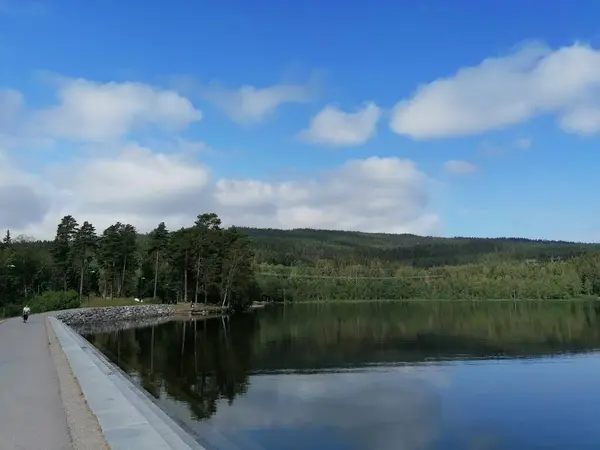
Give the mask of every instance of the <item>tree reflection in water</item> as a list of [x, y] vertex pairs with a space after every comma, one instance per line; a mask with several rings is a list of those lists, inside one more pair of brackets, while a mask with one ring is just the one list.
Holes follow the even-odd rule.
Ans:
[[[246, 316], [233, 320], [175, 320], [166, 324], [103, 334], [97, 334], [85, 337], [127, 373], [131, 375], [154, 397], [159, 398], [163, 393], [188, 404], [195, 418], [199, 420], [210, 417], [216, 410], [216, 402], [223, 397], [232, 403], [236, 395], [246, 392], [248, 385], [248, 373], [250, 369], [252, 341], [244, 338], [252, 335], [256, 321], [253, 316]], [[227, 331], [233, 321], [236, 333], [230, 336]]]
[[[220, 403], [225, 401], [231, 405], [236, 397], [245, 395], [249, 388], [251, 375], [262, 375], [261, 381], [255, 378], [257, 390], [263, 389], [267, 382], [276, 383], [274, 376], [283, 373], [307, 374], [378, 365], [388, 367], [400, 364], [411, 364], [460, 358], [534, 357], [543, 355], [591, 350], [600, 347], [600, 309], [596, 302], [426, 302], [300, 305], [281, 307], [227, 319], [174, 320], [161, 325], [85, 336], [155, 397], [174, 399], [187, 405], [194, 419], [202, 421], [214, 416]], [[335, 414], [321, 405], [306, 415], [324, 417], [318, 412], [329, 411], [328, 417]], [[299, 383], [307, 378], [298, 378], [288, 389], [300, 388]], [[361, 390], [373, 397], [373, 387]], [[365, 380], [369, 377], [355, 376], [352, 380]], [[342, 425], [339, 417], [334, 426]], [[265, 391], [265, 405], [269, 394]]]

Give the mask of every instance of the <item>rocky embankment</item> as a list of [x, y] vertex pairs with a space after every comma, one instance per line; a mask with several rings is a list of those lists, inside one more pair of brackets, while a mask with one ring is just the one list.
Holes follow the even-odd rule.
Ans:
[[158, 317], [123, 321], [111, 322], [92, 322], [84, 324], [79, 324], [71, 325], [71, 328], [82, 336], [102, 333], [112, 333], [118, 331], [122, 331], [135, 328], [137, 329], [142, 328], [159, 325], [173, 320], [173, 316], [167, 316], [163, 317]]
[[55, 317], [80, 332], [110, 328], [116, 325], [119, 329], [126, 328], [128, 324], [136, 324], [140, 325], [144, 322], [150, 322], [154, 319], [161, 318], [169, 318], [175, 314], [175, 307], [172, 305], [147, 305], [125, 306], [94, 308], [69, 311], [57, 314]]

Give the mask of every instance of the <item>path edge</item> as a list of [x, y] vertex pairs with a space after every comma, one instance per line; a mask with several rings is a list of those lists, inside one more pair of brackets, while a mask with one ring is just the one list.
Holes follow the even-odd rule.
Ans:
[[74, 450], [111, 450], [103, 435], [97, 418], [90, 409], [77, 379], [74, 375], [69, 361], [60, 344], [49, 318], [45, 318], [45, 323], [48, 339], [50, 352], [58, 378], [60, 395], [65, 413], [72, 446]]
[[78, 380], [82, 393], [91, 412], [96, 418], [102, 434], [110, 449], [136, 450], [141, 449], [205, 450], [200, 444], [147, 397], [141, 389], [121, 373], [120, 369], [111, 362], [96, 348], [70, 327], [54, 317], [48, 317], [47, 320], [53, 330], [69, 364], [74, 378]]

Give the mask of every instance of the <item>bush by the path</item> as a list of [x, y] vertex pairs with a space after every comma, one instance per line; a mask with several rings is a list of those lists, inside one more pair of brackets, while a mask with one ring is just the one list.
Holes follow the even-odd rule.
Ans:
[[56, 311], [81, 307], [80, 303], [79, 294], [72, 290], [67, 291], [48, 291], [34, 297], [28, 302], [31, 309], [32, 313], [40, 313], [48, 311]]

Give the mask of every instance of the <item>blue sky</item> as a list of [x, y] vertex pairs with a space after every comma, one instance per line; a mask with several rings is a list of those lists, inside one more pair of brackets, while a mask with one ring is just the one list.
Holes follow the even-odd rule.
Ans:
[[[517, 236], [594, 241], [600, 239], [600, 215], [595, 209], [597, 134], [600, 130], [600, 35], [597, 30], [600, 3], [592, 1], [517, 2], [443, 1], [369, 2], [181, 1], [27, 1], [0, 0], [0, 92], [0, 149], [5, 166], [0, 171], [0, 203], [15, 213], [0, 225], [38, 236], [50, 232], [61, 214], [71, 213], [104, 227], [116, 220], [128, 220], [145, 230], [162, 219], [176, 227], [206, 209], [217, 210], [229, 223], [290, 228], [300, 226], [467, 236]], [[3, 188], [27, 185], [27, 199], [1, 200]]]

